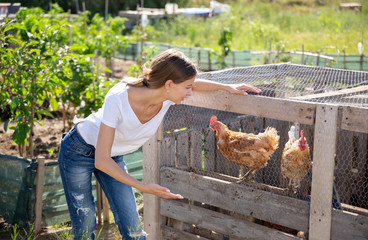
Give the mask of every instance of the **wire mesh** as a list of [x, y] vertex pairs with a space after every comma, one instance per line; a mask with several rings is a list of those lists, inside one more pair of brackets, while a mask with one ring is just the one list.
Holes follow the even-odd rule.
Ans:
[[[177, 105], [170, 109], [164, 120], [164, 146], [161, 150], [162, 156], [168, 159], [175, 158], [174, 166], [181, 167], [185, 166], [202, 174], [235, 182], [239, 181], [247, 172], [251, 170], [242, 183], [254, 187], [304, 200], [310, 201], [315, 134], [315, 126], [235, 113], [185, 105]], [[256, 86], [262, 90], [261, 95], [269, 97], [332, 104], [342, 106], [352, 106], [368, 108], [368, 73], [364, 72], [315, 67], [292, 64], [273, 64], [260, 66], [237, 68], [199, 74], [196, 78], [225, 83], [244, 83]], [[330, 149], [335, 143], [333, 182], [333, 207], [340, 208], [342, 203], [367, 209], [368, 189], [368, 139], [366, 133], [343, 130], [338, 128], [336, 144], [333, 140], [326, 145]], [[300, 166], [286, 166], [287, 162], [283, 153], [285, 148], [289, 149], [294, 146]], [[214, 124], [210, 127], [211, 116], [217, 116], [217, 120], [223, 123], [224, 127]], [[268, 127], [277, 130], [268, 137], [264, 136]], [[232, 131], [226, 137], [222, 132], [225, 127]], [[300, 145], [304, 145], [310, 152], [301, 151]], [[291, 174], [298, 175], [302, 175], [291, 180]], [[289, 169], [292, 173], [286, 174], [285, 169]], [[291, 127], [295, 128], [290, 137]], [[280, 104], [280, 112], [285, 111]], [[304, 138], [300, 138], [302, 129]], [[300, 143], [299, 139], [304, 139], [304, 143]]]

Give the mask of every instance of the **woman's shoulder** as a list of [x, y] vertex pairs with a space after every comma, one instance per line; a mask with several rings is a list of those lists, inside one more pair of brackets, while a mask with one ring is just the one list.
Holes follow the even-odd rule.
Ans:
[[125, 94], [127, 90], [127, 84], [123, 82], [118, 82], [120, 83], [116, 83], [108, 92], [107, 95], [111, 95], [114, 94], [114, 95], [119, 94]]

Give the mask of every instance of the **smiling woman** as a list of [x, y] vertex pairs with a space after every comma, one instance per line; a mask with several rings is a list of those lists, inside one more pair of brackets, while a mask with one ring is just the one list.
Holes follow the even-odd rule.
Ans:
[[243, 94], [247, 90], [255, 92], [261, 92], [256, 88], [245, 85], [226, 85], [208, 81], [196, 80], [197, 70], [193, 63], [181, 52], [170, 49], [156, 56], [152, 61], [150, 67], [145, 69], [142, 77], [119, 83], [112, 87], [106, 96], [102, 108], [81, 121], [62, 139], [58, 161], [73, 228], [75, 239], [80, 239], [86, 236], [93, 239], [96, 222], [91, 183], [91, 177], [94, 173], [109, 201], [115, 220], [124, 239], [146, 239], [146, 234], [142, 228], [137, 209], [132, 187], [136, 188], [142, 192], [152, 194], [162, 198], [183, 199], [180, 194], [171, 193], [169, 189], [155, 184], [144, 184], [129, 175], [124, 161], [123, 156], [135, 151], [154, 135], [171, 105], [180, 104], [183, 99], [191, 95], [192, 91], [211, 91], [224, 90], [236, 94]]

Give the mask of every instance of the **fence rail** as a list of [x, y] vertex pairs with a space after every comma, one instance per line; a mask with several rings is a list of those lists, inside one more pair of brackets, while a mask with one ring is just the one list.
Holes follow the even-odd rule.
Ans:
[[[234, 51], [229, 55], [225, 59], [226, 66], [235, 68], [236, 67], [252, 66], [273, 63], [277, 63], [285, 61], [289, 61], [293, 63], [307, 65], [328, 67], [353, 70], [368, 71], [368, 57], [364, 55], [350, 54], [334, 54], [312, 53], [304, 51], [287, 51], [283, 52], [279, 51], [261, 51], [243, 50], [241, 51]], [[196, 63], [199, 68], [203, 71], [209, 71], [220, 70], [221, 68], [213, 55], [213, 50], [208, 48], [202, 48], [180, 47], [168, 44], [145, 42], [143, 44], [139, 43], [129, 43], [125, 50], [119, 50], [115, 57], [122, 59], [135, 61], [140, 54], [143, 46], [143, 49], [153, 46], [157, 48], [159, 53], [165, 50], [172, 48], [180, 50]]]

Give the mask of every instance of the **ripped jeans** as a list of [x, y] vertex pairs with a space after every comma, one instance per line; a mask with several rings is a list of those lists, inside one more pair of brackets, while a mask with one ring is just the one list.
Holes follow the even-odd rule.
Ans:
[[[134, 239], [137, 240], [146, 240], [146, 234], [143, 230], [137, 209], [135, 198], [132, 187], [122, 183], [111, 177], [107, 174], [95, 168], [95, 148], [91, 145], [87, 144], [77, 131], [76, 126], [68, 132], [62, 140], [58, 157], [59, 167], [72, 224], [74, 237], [75, 240], [84, 239], [95, 239], [96, 218], [95, 203], [92, 193], [92, 172], [95, 175], [108, 199], [115, 221], [124, 240]], [[112, 157], [116, 163], [127, 172], [123, 156]]]

